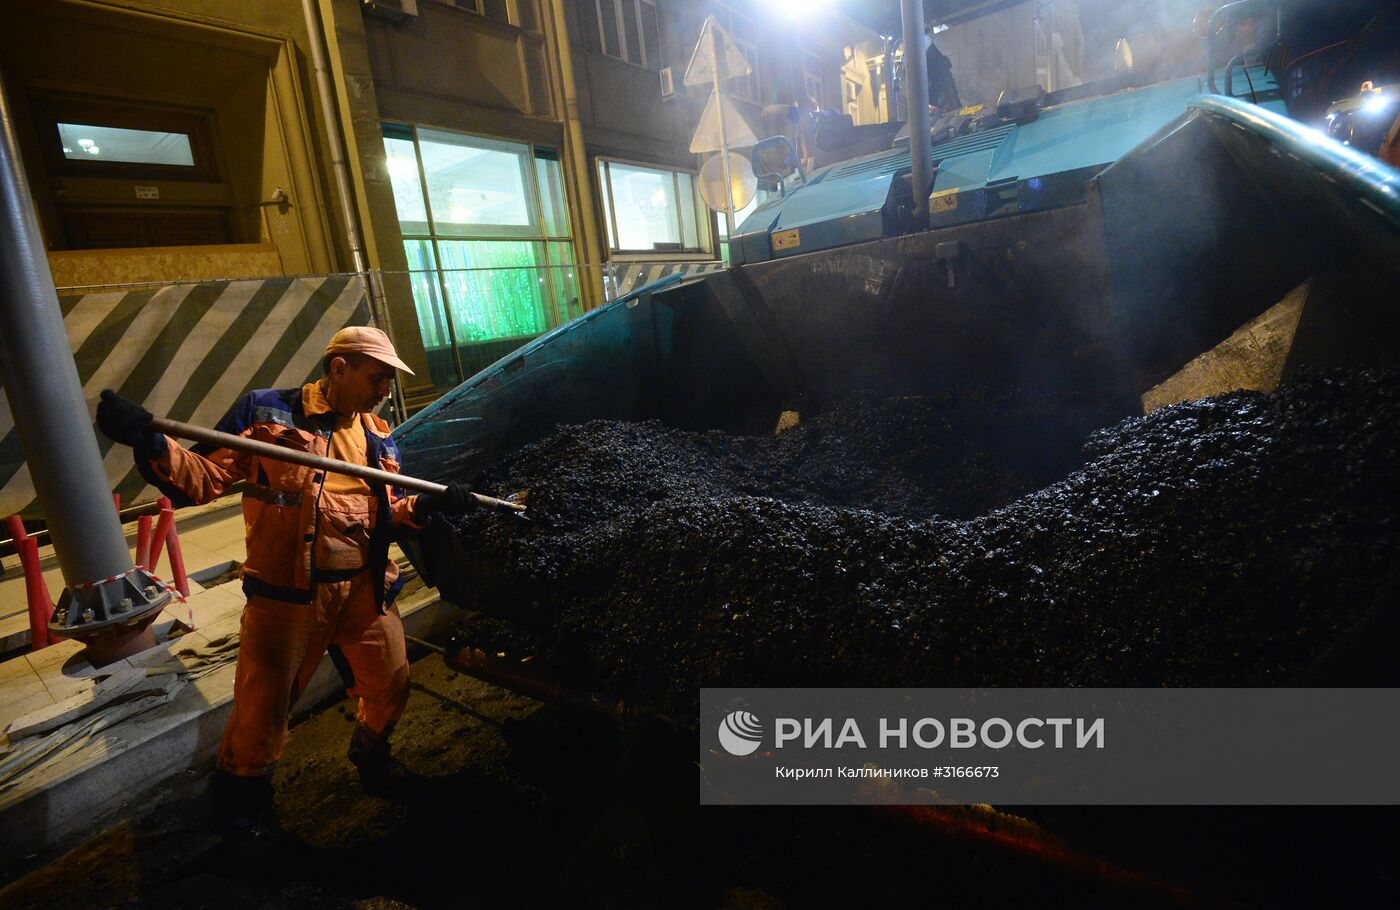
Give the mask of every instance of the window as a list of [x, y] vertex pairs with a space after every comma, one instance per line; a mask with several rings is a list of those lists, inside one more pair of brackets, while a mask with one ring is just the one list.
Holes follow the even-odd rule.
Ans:
[[220, 179], [207, 112], [78, 96], [36, 94], [30, 97], [49, 169], [55, 176], [76, 177], [157, 179], [213, 182]]
[[453, 6], [473, 12], [498, 21], [516, 25], [521, 24], [512, 20], [507, 0], [435, 0], [444, 5]]
[[[55, 249], [102, 249], [225, 244], [256, 239], [260, 228], [256, 213], [250, 218], [233, 200], [246, 201], [250, 187], [229, 181], [220, 166], [208, 109], [179, 108], [161, 103], [41, 92], [29, 96], [45, 174], [54, 189], [54, 202], [45, 214], [48, 237]], [[192, 192], [189, 183], [206, 185]]]
[[811, 50], [803, 49], [802, 54], [802, 61], [804, 92], [817, 102], [819, 106], [824, 106], [822, 63], [820, 56]]
[[193, 167], [194, 163], [190, 137], [183, 133], [118, 128], [59, 122], [57, 126], [65, 158], [86, 161], [94, 160], [172, 166]]
[[[560, 166], [556, 150], [433, 129], [385, 124], [383, 131], [388, 165], [420, 326], [435, 386], [452, 386], [479, 367], [500, 357], [516, 344], [582, 314]], [[514, 342], [501, 350], [500, 342]]]
[[758, 31], [754, 19], [739, 10], [720, 3], [713, 3], [714, 14], [719, 25], [728, 32], [752, 69], [749, 75], [729, 80], [726, 90], [737, 98], [759, 103], [761, 99], [758, 77], [757, 37]]
[[858, 125], [862, 124], [859, 100], [863, 87], [859, 82], [843, 76], [842, 82], [844, 109], [846, 114], [852, 117], [852, 122]]
[[593, 51], [653, 70], [658, 70], [662, 65], [658, 29], [658, 20], [655, 0], [585, 0], [580, 6], [581, 28], [584, 46]]
[[708, 210], [699, 197], [694, 175], [689, 172], [650, 167], [598, 158], [597, 168], [610, 249], [616, 255], [668, 253], [705, 254], [711, 249]]

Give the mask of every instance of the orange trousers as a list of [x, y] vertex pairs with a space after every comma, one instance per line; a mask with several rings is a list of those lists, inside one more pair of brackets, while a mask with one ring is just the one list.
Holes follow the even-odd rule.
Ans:
[[311, 679], [328, 647], [337, 646], [346, 660], [340, 662], [350, 696], [359, 699], [355, 740], [374, 741], [388, 736], [403, 710], [409, 693], [409, 672], [402, 624], [395, 606], [381, 614], [375, 606], [368, 572], [362, 572], [349, 580], [318, 584], [310, 604], [294, 604], [250, 595], [242, 616], [232, 712], [220, 743], [217, 764], [221, 770], [240, 776], [256, 776], [271, 773], [285, 748], [290, 710]]

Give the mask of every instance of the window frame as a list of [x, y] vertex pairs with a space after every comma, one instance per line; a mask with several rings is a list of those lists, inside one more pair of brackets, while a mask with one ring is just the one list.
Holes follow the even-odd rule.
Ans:
[[[498, 139], [482, 135], [418, 124], [413, 129], [415, 148], [419, 163], [421, 183], [424, 188], [425, 211], [430, 229], [442, 240], [497, 240], [568, 239], [549, 236], [544, 221], [543, 200], [538, 182], [537, 158], [532, 143]], [[438, 230], [439, 218], [433, 216], [431, 197], [427, 196], [428, 176], [422, 160], [421, 133], [425, 131], [458, 135], [481, 141], [479, 147], [510, 154], [519, 154], [500, 146], [523, 146], [527, 152], [518, 162], [522, 191], [530, 196], [527, 200], [527, 223], [523, 225], [471, 223], [464, 225], [474, 230], [458, 234]]]
[[860, 96], [864, 88], [859, 82], [842, 74], [842, 101], [844, 113], [852, 117], [853, 122], [859, 123], [858, 113], [860, 108]]
[[[193, 109], [175, 109], [116, 100], [110, 101], [93, 96], [40, 93], [29, 96], [48, 173], [57, 177], [165, 180], [214, 183], [222, 181], [222, 170], [217, 154], [211, 114]], [[87, 160], [64, 156], [58, 123], [74, 123], [102, 127], [180, 133], [189, 138], [193, 165], [168, 165], [95, 159]]]
[[[593, 171], [597, 179], [599, 206], [604, 218], [603, 233], [607, 243], [609, 260], [630, 261], [713, 261], [716, 256], [716, 240], [713, 213], [700, 197], [697, 170], [607, 155], [593, 156]], [[680, 203], [679, 190], [675, 182], [675, 175], [685, 174], [691, 177], [691, 191], [694, 198], [696, 247], [676, 250], [635, 250], [613, 246], [613, 239], [620, 236], [616, 221], [616, 208], [613, 197], [610, 167], [604, 165], [617, 164], [671, 174], [677, 195], [673, 199], [679, 210]]]
[[518, 0], [502, 0], [506, 7], [506, 16], [505, 20], [489, 15], [486, 11], [485, 0], [429, 0], [439, 5], [460, 10], [480, 17], [489, 21], [520, 28], [521, 19], [519, 9]]
[[[599, 45], [597, 49], [587, 47], [590, 51], [648, 71], [655, 72], [660, 70], [662, 61], [661, 20], [656, 0], [592, 0], [592, 16], [595, 22]], [[637, 34], [640, 60], [631, 60], [628, 52], [624, 20], [629, 13]], [[648, 48], [648, 37], [643, 24], [642, 5], [651, 7], [652, 19], [655, 24], [655, 48]], [[603, 3], [613, 7], [614, 23], [613, 33], [609, 37], [603, 16]], [[618, 54], [608, 51], [607, 37], [613, 38]], [[580, 9], [580, 16], [589, 16], [589, 8]]]
[[[752, 70], [749, 75], [728, 80], [729, 86], [726, 91], [738, 100], [763, 105], [763, 88], [760, 76], [759, 58], [757, 40], [737, 36], [733, 28], [733, 17], [739, 16], [750, 24], [750, 34], [757, 35], [759, 31], [759, 22], [757, 18], [739, 8], [717, 0], [711, 0], [712, 10], [720, 26], [724, 28], [746, 59]], [[734, 85], [753, 85], [753, 98], [734, 90]]]
[[[551, 312], [550, 320], [557, 326], [567, 321], [556, 307], [562, 279], [556, 277], [556, 270], [566, 268], [578, 269], [560, 150], [517, 140], [451, 129], [433, 124], [380, 120], [381, 142], [391, 138], [412, 143], [419, 191], [423, 200], [426, 232], [405, 231], [403, 220], [395, 213], [401, 243], [426, 243], [434, 261], [431, 268], [409, 271], [427, 276], [437, 284], [436, 292], [440, 297], [447, 344], [428, 348], [447, 347], [452, 350], [460, 381], [465, 379], [461, 359], [461, 349], [474, 344], [487, 344], [533, 337], [537, 335], [501, 336], [475, 341], [458, 339], [452, 311], [453, 296], [448, 283], [447, 273], [463, 270], [446, 268], [441, 244], [456, 242], [494, 242], [539, 244], [545, 279], [544, 304]], [[522, 168], [523, 188], [528, 193], [531, 224], [538, 229], [535, 234], [486, 232], [456, 235], [440, 233], [433, 214], [427, 174], [423, 159], [420, 134], [424, 130], [435, 133], [450, 133], [493, 145], [502, 144], [525, 147], [528, 151], [528, 164]], [[545, 210], [545, 200], [538, 176], [539, 160], [553, 160], [560, 168], [560, 190], [565, 194], [562, 227], [571, 232], [565, 236], [549, 233], [550, 219]], [[569, 261], [556, 264], [553, 260], [556, 244], [567, 244]]]

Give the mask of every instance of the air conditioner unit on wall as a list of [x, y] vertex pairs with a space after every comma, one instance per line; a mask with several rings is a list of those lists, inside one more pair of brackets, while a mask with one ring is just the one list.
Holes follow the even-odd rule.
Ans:
[[660, 92], [662, 100], [671, 98], [675, 96], [675, 91], [672, 66], [659, 69], [660, 87]]
[[418, 0], [361, 0], [362, 9], [366, 15], [397, 22], [418, 17]]

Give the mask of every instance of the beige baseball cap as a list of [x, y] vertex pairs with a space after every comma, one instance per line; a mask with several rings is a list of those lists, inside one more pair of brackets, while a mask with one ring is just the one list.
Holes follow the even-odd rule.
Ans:
[[350, 326], [341, 329], [333, 336], [326, 348], [323, 357], [336, 354], [361, 353], [394, 367], [413, 376], [413, 371], [399, 358], [388, 336], [382, 331], [376, 328], [367, 326]]

